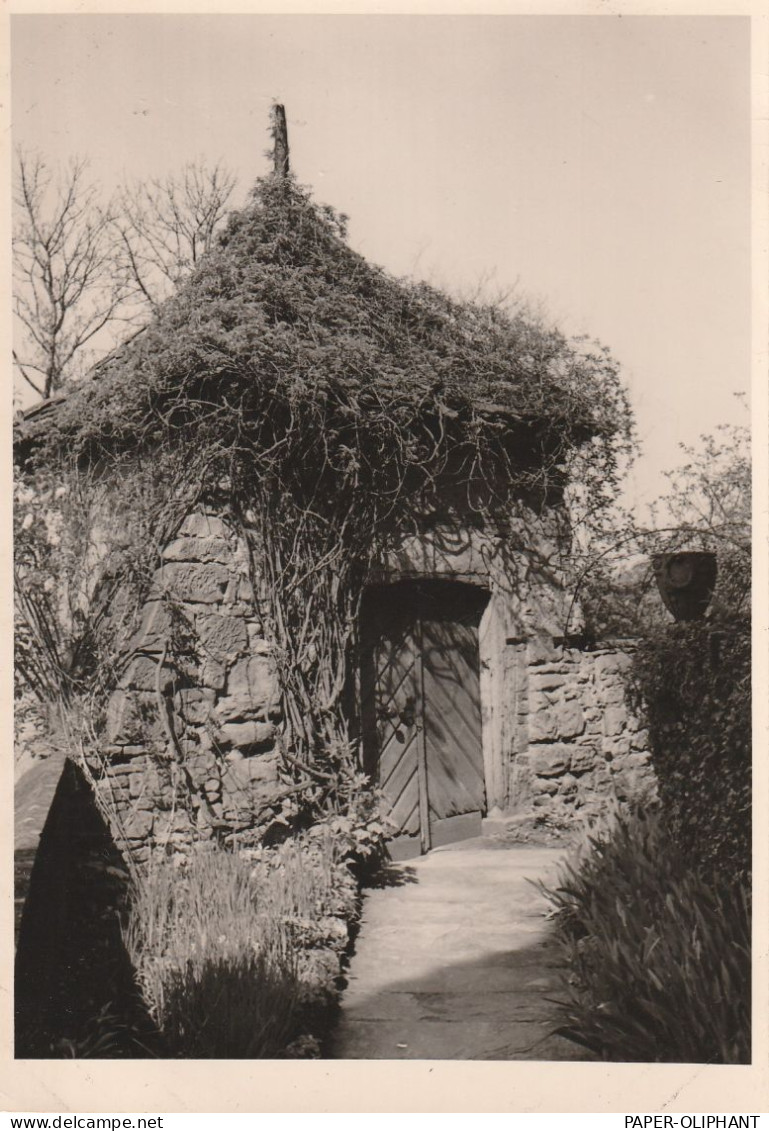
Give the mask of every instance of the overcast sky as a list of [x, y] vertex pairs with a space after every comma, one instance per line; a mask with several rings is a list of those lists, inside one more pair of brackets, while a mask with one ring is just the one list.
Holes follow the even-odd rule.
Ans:
[[368, 16], [25, 15], [12, 17], [12, 127], [14, 141], [57, 161], [76, 153], [90, 157], [93, 174], [109, 188], [124, 174], [150, 177], [173, 171], [192, 158], [219, 159], [238, 174], [243, 190], [267, 169], [268, 113], [274, 98], [286, 103], [293, 170], [320, 200], [350, 214], [351, 244], [387, 269], [466, 293], [482, 282], [489, 292], [513, 288], [543, 305], [566, 332], [588, 332], [609, 346], [624, 368], [644, 450], [629, 490], [650, 499], [664, 487], [660, 472], [677, 462], [676, 442], [693, 442], [720, 422], [744, 418], [732, 394], [748, 390], [750, 375], [750, 117], [749, 22], [745, 17], [621, 16]]

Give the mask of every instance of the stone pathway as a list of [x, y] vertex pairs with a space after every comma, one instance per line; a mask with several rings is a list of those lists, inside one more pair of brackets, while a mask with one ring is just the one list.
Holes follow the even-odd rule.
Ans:
[[511, 845], [491, 838], [481, 838], [438, 849], [419, 859], [391, 867], [392, 885], [366, 892], [360, 930], [348, 973], [348, 985], [341, 999], [341, 1017], [330, 1055], [343, 1059], [585, 1060], [586, 1052], [562, 1037], [550, 1035], [556, 1023], [555, 1008], [546, 998], [559, 996], [561, 971], [544, 898], [528, 880], [553, 881], [563, 849]]

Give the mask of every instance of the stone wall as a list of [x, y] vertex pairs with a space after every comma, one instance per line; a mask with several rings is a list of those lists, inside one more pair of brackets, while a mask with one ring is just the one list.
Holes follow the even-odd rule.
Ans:
[[[110, 702], [99, 785], [116, 816], [115, 836], [141, 861], [154, 846], [180, 848], [198, 835], [257, 840], [279, 810], [285, 786], [280, 782], [280, 690], [273, 654], [259, 616], [248, 547], [220, 516], [197, 513], [189, 516], [164, 552], [134, 644], [131, 662]], [[444, 530], [402, 545], [378, 578], [448, 577], [484, 587], [490, 594], [480, 633], [484, 763], [488, 813], [495, 816], [535, 812], [595, 811], [609, 799], [645, 798], [654, 788], [644, 728], [627, 707], [623, 678], [631, 659], [618, 645], [586, 651], [556, 643], [552, 631], [563, 618], [567, 596], [542, 564], [546, 559], [544, 539], [533, 564], [521, 553], [512, 561], [500, 555], [491, 541], [472, 532]]]
[[511, 769], [510, 810], [517, 813], [537, 809], [598, 811], [608, 798], [641, 801], [654, 795], [655, 785], [648, 749], [648, 734], [641, 719], [628, 707], [625, 680], [631, 661], [632, 642], [608, 643], [589, 652], [557, 644], [541, 637], [526, 643], [526, 693], [517, 697], [518, 727], [524, 738], [513, 758]]
[[644, 800], [656, 788], [649, 761], [646, 731], [627, 706], [624, 677], [631, 663], [632, 641], [609, 643], [591, 652], [557, 643], [566, 623], [573, 634], [582, 627], [581, 613], [564, 581], [559, 524], [521, 509], [516, 535], [501, 541], [482, 531], [438, 523], [402, 539], [380, 565], [380, 578], [396, 581], [425, 577], [453, 579], [484, 588], [489, 601], [480, 624], [480, 685], [487, 811], [493, 817], [547, 810], [554, 812], [598, 811], [609, 799]]
[[132, 661], [111, 700], [106, 721], [106, 756], [99, 787], [110, 799], [116, 816], [116, 835], [142, 859], [151, 844], [182, 847], [195, 832], [220, 836], [264, 823], [279, 791], [277, 737], [281, 717], [279, 688], [275, 666], [257, 610], [246, 545], [217, 515], [190, 514], [163, 555], [135, 641]]

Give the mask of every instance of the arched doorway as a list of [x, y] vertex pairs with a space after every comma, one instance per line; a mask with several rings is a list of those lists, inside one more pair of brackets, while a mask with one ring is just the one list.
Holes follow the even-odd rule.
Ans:
[[479, 624], [490, 594], [484, 590], [464, 583], [440, 580], [411, 580], [373, 587], [366, 592], [362, 610], [361, 724], [365, 767], [383, 791], [391, 817], [401, 831], [391, 844], [391, 856], [400, 860], [453, 841], [479, 835], [486, 805], [480, 693]]

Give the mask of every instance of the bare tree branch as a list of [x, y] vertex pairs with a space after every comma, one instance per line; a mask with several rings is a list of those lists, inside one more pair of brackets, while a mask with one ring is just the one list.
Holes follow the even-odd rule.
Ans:
[[20, 361], [14, 349], [13, 354], [13, 359], [17, 369], [22, 377], [42, 399], [43, 396], [43, 388], [32, 380], [27, 371], [27, 368]]
[[219, 165], [209, 167], [199, 161], [185, 165], [181, 173], [145, 183], [137, 182], [123, 186], [119, 193], [116, 226], [118, 237], [117, 261], [121, 278], [140, 313], [154, 313], [211, 246], [227, 214], [227, 209], [236, 185], [235, 177]]
[[53, 171], [42, 157], [18, 152], [14, 196], [14, 303], [16, 338], [13, 363], [20, 378], [41, 397], [48, 398], [76, 373], [77, 366], [98, 337], [117, 321], [130, 322], [152, 315], [211, 245], [224, 220], [236, 183], [234, 176], [218, 165], [210, 168], [201, 162], [187, 164], [180, 173], [161, 180], [124, 185], [112, 200], [102, 206], [98, 186], [88, 179], [88, 162], [75, 157], [64, 170]]
[[[40, 156], [30, 156], [19, 150], [14, 185], [14, 307], [17, 343], [13, 357], [18, 374], [41, 396], [49, 397], [74, 375], [76, 360], [88, 343], [115, 319], [127, 296], [125, 286], [115, 270], [114, 210], [100, 204], [98, 187], [87, 179], [87, 161], [74, 158], [63, 171], [53, 172]], [[30, 372], [40, 375], [40, 381], [30, 380]]]

